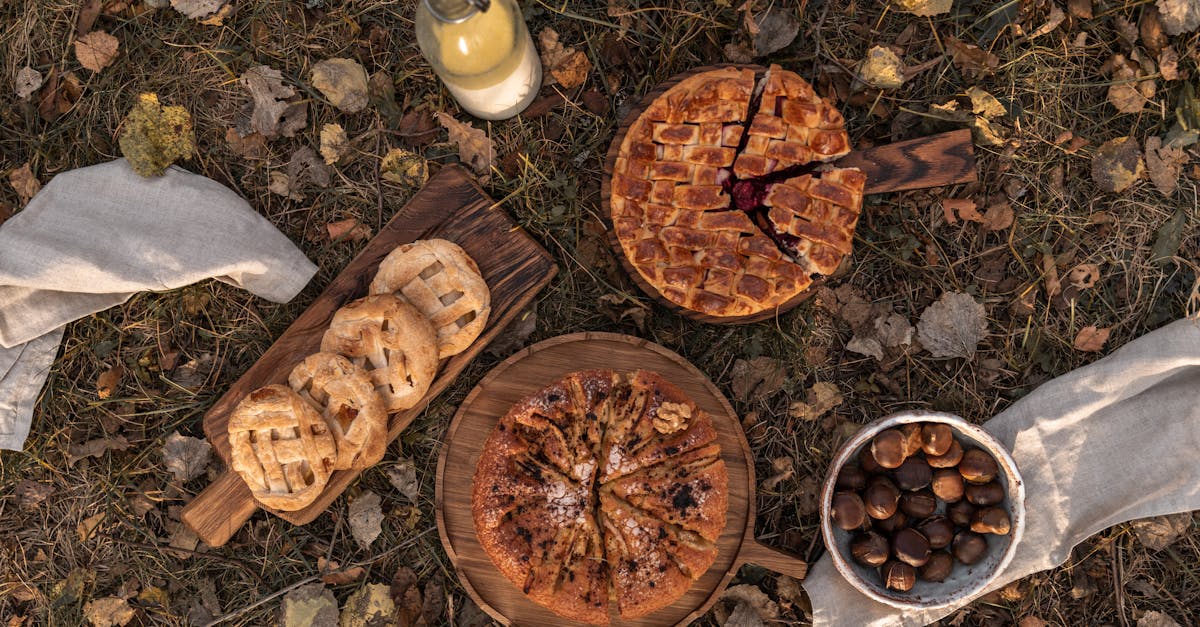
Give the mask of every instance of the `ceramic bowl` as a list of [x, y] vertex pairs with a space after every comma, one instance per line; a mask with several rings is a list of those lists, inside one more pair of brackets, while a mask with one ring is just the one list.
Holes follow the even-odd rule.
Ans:
[[[821, 505], [821, 524], [823, 539], [836, 568], [854, 587], [875, 600], [901, 609], [931, 609], [949, 606], [979, 593], [1001, 573], [1011, 560], [1024, 529], [1024, 486], [1017, 466], [1004, 446], [989, 433], [953, 414], [919, 410], [891, 414], [865, 426], [843, 445], [835, 456], [823, 486]], [[964, 448], [977, 447], [987, 451], [997, 462], [1000, 469], [998, 479], [1005, 489], [1006, 499], [1001, 506], [1007, 508], [1011, 521], [1011, 533], [1006, 536], [983, 534], [989, 543], [986, 557], [976, 564], [968, 566], [956, 562], [952, 574], [942, 582], [918, 581], [909, 592], [899, 592], [885, 588], [876, 569], [860, 565], [850, 557], [849, 544], [852, 534], [832, 524], [830, 510], [837, 477], [842, 467], [848, 462], [856, 462], [858, 456], [877, 434], [886, 429], [914, 422], [936, 422], [950, 425]], [[939, 501], [938, 514], [944, 513], [945, 505]]]

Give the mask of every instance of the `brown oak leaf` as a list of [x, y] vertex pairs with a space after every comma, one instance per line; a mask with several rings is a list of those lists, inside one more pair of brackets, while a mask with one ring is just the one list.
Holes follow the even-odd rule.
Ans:
[[462, 122], [443, 112], [436, 112], [435, 117], [448, 131], [449, 140], [458, 146], [460, 159], [478, 174], [485, 174], [490, 170], [496, 157], [496, 153], [493, 142], [484, 131]]

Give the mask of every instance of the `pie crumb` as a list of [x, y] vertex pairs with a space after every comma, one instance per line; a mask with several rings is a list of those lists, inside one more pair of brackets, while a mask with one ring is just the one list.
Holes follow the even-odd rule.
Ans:
[[692, 416], [692, 409], [688, 404], [680, 403], [664, 402], [659, 408], [653, 422], [653, 426], [659, 433], [666, 434], [673, 433], [685, 429], [689, 420]]

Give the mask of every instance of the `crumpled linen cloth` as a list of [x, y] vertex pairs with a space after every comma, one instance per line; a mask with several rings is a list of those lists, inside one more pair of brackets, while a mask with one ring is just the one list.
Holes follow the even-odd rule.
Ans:
[[174, 289], [211, 277], [275, 302], [287, 302], [300, 292], [317, 269], [287, 237], [234, 192], [213, 180], [172, 166], [162, 177], [145, 178], [135, 174], [124, 159], [61, 173], [48, 183], [23, 209], [0, 227], [0, 449], [21, 450], [30, 427], [33, 411], [67, 323], [126, 301], [136, 292]]
[[[1105, 358], [1045, 383], [982, 426], [1010, 449], [1026, 484], [1026, 527], [1009, 566], [982, 595], [1028, 575], [1063, 564], [1074, 546], [1093, 534], [1121, 522], [1200, 509], [1200, 351], [1200, 322], [1184, 319], [1137, 338]], [[969, 603], [971, 599], [941, 610], [905, 612], [875, 601], [857, 591], [837, 572], [827, 554], [814, 565], [803, 584], [812, 601], [815, 626], [842, 625], [881, 627], [926, 625]]]

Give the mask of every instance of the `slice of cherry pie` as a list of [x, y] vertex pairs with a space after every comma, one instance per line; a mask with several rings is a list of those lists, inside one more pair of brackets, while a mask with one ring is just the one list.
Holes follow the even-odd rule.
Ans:
[[849, 141], [841, 114], [798, 75], [772, 65], [755, 89], [755, 73], [749, 69], [724, 68], [690, 76], [664, 92], [629, 126], [613, 165], [610, 200], [613, 228], [628, 259], [645, 281], [671, 302], [702, 313], [722, 317], [751, 315], [781, 305], [810, 287], [813, 275], [829, 275], [852, 250], [853, 233], [861, 207], [865, 178], [859, 170], [816, 167], [849, 153]]

